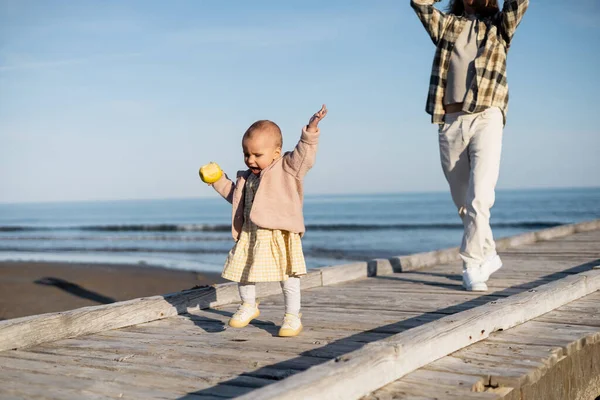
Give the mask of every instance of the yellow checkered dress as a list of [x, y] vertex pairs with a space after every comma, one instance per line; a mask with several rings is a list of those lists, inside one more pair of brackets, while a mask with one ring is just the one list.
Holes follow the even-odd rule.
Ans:
[[289, 276], [294, 276], [306, 274], [306, 266], [299, 234], [278, 230], [262, 229], [252, 222], [249, 217], [253, 201], [261, 179], [257, 175], [251, 174], [246, 182], [244, 202], [244, 223], [240, 237], [228, 255], [222, 277], [232, 281], [245, 283], [250, 282], [259, 282], [282, 281], [287, 280]]

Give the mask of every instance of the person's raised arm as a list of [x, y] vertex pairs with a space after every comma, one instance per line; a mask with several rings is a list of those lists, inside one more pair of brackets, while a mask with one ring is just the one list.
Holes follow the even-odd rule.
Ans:
[[511, 40], [527, 9], [529, 4], [529, 0], [504, 0], [503, 9], [501, 15], [501, 23], [500, 27], [502, 35], [507, 44], [510, 45]]
[[434, 4], [441, 0], [411, 0], [410, 5], [415, 11], [418, 17], [429, 34], [434, 44], [437, 45], [442, 37], [447, 27], [449, 20], [448, 16], [434, 7]]
[[308, 124], [303, 128], [300, 140], [294, 150], [284, 156], [284, 169], [298, 179], [302, 179], [307, 172], [314, 164], [316, 157], [317, 146], [320, 133], [318, 126], [319, 122], [326, 116], [328, 111], [324, 104], [321, 109], [311, 117]]

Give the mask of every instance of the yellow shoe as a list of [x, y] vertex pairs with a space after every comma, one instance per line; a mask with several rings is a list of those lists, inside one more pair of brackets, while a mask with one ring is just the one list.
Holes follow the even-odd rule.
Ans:
[[229, 326], [236, 328], [242, 328], [247, 326], [253, 319], [257, 318], [260, 314], [258, 307], [258, 302], [253, 306], [245, 303], [241, 304], [236, 312], [229, 321]]
[[298, 335], [302, 331], [303, 327], [301, 322], [301, 318], [302, 314], [297, 315], [286, 313], [281, 327], [279, 331], [279, 337], [293, 337]]

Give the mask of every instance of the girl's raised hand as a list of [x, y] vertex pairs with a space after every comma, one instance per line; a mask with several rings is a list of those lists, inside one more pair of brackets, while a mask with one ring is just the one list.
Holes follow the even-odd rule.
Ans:
[[307, 129], [308, 132], [315, 132], [317, 131], [318, 123], [326, 116], [328, 111], [325, 104], [323, 104], [320, 110], [311, 117], [308, 124]]

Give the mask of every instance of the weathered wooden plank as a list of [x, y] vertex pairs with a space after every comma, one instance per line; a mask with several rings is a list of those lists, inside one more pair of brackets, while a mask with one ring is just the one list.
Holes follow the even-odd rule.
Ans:
[[443, 264], [455, 261], [459, 259], [459, 247], [454, 247], [452, 248], [415, 254], [406, 256], [392, 257], [389, 260], [395, 272], [403, 272], [416, 270], [438, 264]]
[[[312, 291], [303, 295], [303, 303], [327, 299], [331, 302], [337, 301], [342, 305], [350, 298], [360, 299], [366, 292], [372, 299], [389, 299], [389, 301], [408, 300], [415, 297], [431, 299], [456, 299], [461, 298], [466, 300], [471, 299], [475, 296], [482, 297], [486, 293], [474, 293], [463, 290], [448, 290], [444, 292], [421, 291], [417, 293], [402, 296], [402, 292], [395, 290], [395, 285], [382, 286], [380, 290], [371, 290], [367, 287], [364, 289], [355, 286], [352, 290], [348, 290], [343, 284], [339, 286], [333, 286], [321, 291]], [[262, 305], [284, 304], [282, 297], [273, 296], [262, 301]], [[353, 295], [355, 291], [359, 293], [359, 297]], [[446, 300], [440, 300], [442, 303]]]
[[279, 398], [298, 399], [309, 397], [317, 393], [321, 396], [328, 396], [332, 399], [343, 399], [358, 398], [420, 367], [461, 348], [486, 338], [494, 331], [509, 328], [539, 316], [562, 305], [600, 289], [600, 271], [589, 271], [581, 274], [571, 276], [543, 286], [534, 291], [527, 292], [432, 322], [426, 326], [418, 327], [408, 332], [398, 334], [383, 342], [371, 343], [359, 350], [308, 370], [280, 382], [255, 391], [242, 398], [249, 399], [275, 399]]
[[512, 390], [507, 388], [501, 393], [494, 393], [490, 392], [484, 393], [475, 393], [464, 390], [458, 390], [452, 387], [445, 387], [437, 386], [433, 388], [430, 386], [423, 386], [423, 382], [415, 383], [402, 381], [397, 383], [393, 383], [387, 386], [373, 394], [363, 398], [363, 400], [449, 400], [468, 400], [472, 399], [483, 400], [498, 400], [503, 398]]
[[559, 346], [528, 345], [524, 345], [512, 343], [492, 342], [488, 340], [484, 340], [473, 345], [469, 346], [451, 354], [452, 356], [468, 360], [471, 355], [475, 355], [475, 359], [479, 355], [496, 356], [507, 359], [510, 364], [514, 358], [520, 361], [525, 361], [529, 366], [533, 362], [541, 362], [547, 365], [551, 366], [555, 364], [563, 358], [565, 354], [563, 348]]
[[500, 399], [510, 392], [510, 387], [499, 393], [485, 392], [485, 386], [488, 382], [482, 376], [462, 375], [453, 373], [427, 370], [417, 370], [407, 375], [401, 380], [393, 382], [368, 396], [362, 399], [404, 399], [423, 398], [445, 400], [478, 399], [480, 400], [491, 399]]
[[[43, 371], [52, 375], [71, 376], [94, 379], [100, 381], [116, 382], [129, 385], [168, 390], [175, 392], [186, 391], [191, 391], [208, 388], [232, 376], [230, 371], [227, 375], [215, 373], [213, 368], [200, 369], [197, 365], [192, 368], [181, 368], [178, 364], [166, 363], [156, 366], [156, 361], [151, 365], [133, 364], [121, 361], [83, 357], [75, 358], [61, 355], [17, 351], [13, 352], [5, 352], [0, 358], [0, 365], [13, 369], [32, 372]], [[260, 387], [273, 382], [272, 380], [246, 376], [240, 376], [236, 381], [236, 386]], [[136, 376], [135, 381], [131, 381], [131, 376]]]
[[573, 273], [591, 269], [593, 266], [592, 262], [596, 259], [596, 256], [592, 257], [583, 256], [578, 258], [572, 257], [568, 260], [564, 259], [550, 258], [545, 259], [538, 254], [534, 254], [535, 258], [526, 260], [521, 256], [505, 256], [502, 258], [504, 266], [509, 268], [499, 270], [498, 272], [511, 269], [515, 272], [520, 272], [520, 271], [532, 273], [540, 272], [542, 273], [547, 272], [552, 273], [556, 272]]
[[243, 373], [247, 375], [262, 377], [272, 379], [280, 379], [324, 362], [324, 359], [306, 356], [296, 356], [295, 358], [283, 357], [277, 354], [260, 354], [254, 351], [249, 351], [250, 355], [255, 355], [254, 359], [250, 357], [245, 358], [232, 354], [225, 354], [189, 351], [184, 353], [166, 352], [157, 355], [151, 352], [139, 352], [133, 353], [128, 349], [116, 349], [112, 352], [106, 349], [94, 350], [87, 349], [83, 352], [77, 348], [58, 347], [54, 348], [42, 348], [36, 347], [26, 351], [36, 354], [45, 354], [71, 357], [77, 359], [84, 359], [88, 358], [106, 360], [111, 362], [119, 360], [123, 363], [146, 365], [169, 365], [176, 364], [180, 367], [203, 371], [208, 368], [212, 373], [223, 375], [223, 380]]
[[560, 308], [560, 309], [556, 311], [575, 312], [579, 312], [584, 313], [591, 309], [593, 310], [593, 314], [597, 312], [597, 308], [593, 305], [582, 303], [576, 302], [578, 303], [572, 303]]
[[576, 232], [584, 232], [595, 231], [600, 229], [600, 219], [596, 219], [596, 220], [587, 221], [576, 224], [575, 225]]
[[[456, 270], [456, 274], [448, 274], [448, 277], [441, 277], [433, 275], [416, 275], [412, 273], [397, 274], [384, 277], [372, 278], [343, 286], [350, 292], [355, 290], [381, 292], [387, 292], [391, 295], [397, 295], [401, 292], [406, 294], [419, 293], [433, 293], [481, 296], [483, 293], [465, 292], [461, 283], [460, 272]], [[511, 274], [507, 272], [500, 275], [494, 274], [488, 283], [489, 290], [487, 294], [506, 296], [518, 293], [524, 290], [562, 278], [572, 274], [559, 272], [553, 273], [549, 277], [547, 273], [526, 274], [521, 273]]]
[[[175, 373], [167, 366], [161, 366], [164, 372], [160, 373], [150, 366], [141, 367], [124, 364], [118, 365], [114, 362], [101, 365], [97, 363], [93, 366], [80, 365], [70, 365], [64, 362], [59, 363], [42, 360], [43, 356], [34, 360], [25, 358], [21, 353], [18, 357], [1, 357], [0, 362], [3, 371], [8, 369], [33, 374], [41, 372], [53, 376], [87, 379], [99, 382], [108, 382], [133, 388], [155, 389], [164, 391], [166, 393], [184, 393], [213, 386], [221, 378], [214, 375], [203, 377], [202, 375], [180, 370]], [[263, 386], [266, 382], [259, 385], [252, 385], [256, 387]], [[135, 380], [131, 380], [131, 376], [135, 376]], [[160, 379], [155, 378], [160, 375]]]
[[[396, 333], [440, 318], [445, 315], [432, 312], [405, 312], [393, 310], [379, 310], [375, 313], [370, 310], [359, 309], [347, 307], [346, 308], [318, 306], [302, 308], [305, 331], [317, 330], [363, 331], [367, 330], [377, 333]], [[253, 322], [250, 329], [256, 326], [268, 326], [273, 322], [277, 325], [281, 320], [280, 315], [281, 309], [277, 306], [261, 305], [261, 317]], [[227, 321], [228, 316], [217, 316], [213, 317], [211, 311], [197, 311], [198, 319], [200, 324], [206, 314], [209, 319], [221, 317], [223, 322]], [[332, 319], [332, 314], [337, 316]]]
[[[422, 313], [394, 311], [383, 311], [378, 315], [373, 315], [369, 310], [351, 309], [347, 308], [343, 310], [337, 307], [308, 307], [302, 309], [303, 317], [302, 319], [306, 329], [317, 327], [336, 329], [342, 329], [360, 331], [365, 330], [360, 326], [369, 327], [377, 326], [384, 324], [396, 322], [404, 319], [411, 318], [421, 315]], [[280, 307], [276, 306], [263, 305], [261, 308], [261, 316], [256, 320], [252, 322], [251, 326], [279, 325], [282, 319]], [[204, 320], [204, 315], [198, 315], [191, 318], [201, 324]], [[318, 322], [324, 320], [330, 323], [324, 326], [318, 325]], [[331, 317], [332, 313], [336, 313], [340, 316], [334, 320]], [[353, 320], [357, 324], [354, 329], [352, 324]], [[225, 317], [223, 323], [227, 321], [228, 317]], [[364, 317], [364, 319], [358, 319]]]
[[484, 378], [489, 386], [496, 386], [519, 387], [526, 382], [528, 373], [530, 372], [530, 366], [518, 366], [514, 365], [509, 368], [500, 364], [496, 363], [474, 362], [451, 356], [446, 356], [427, 365], [426, 369], [434, 371], [448, 372], [473, 375]]
[[0, 377], [0, 398], [4, 400], [29, 400], [33, 399], [52, 400], [80, 400], [83, 398], [91, 400], [104, 400], [117, 397], [109, 397], [104, 395], [59, 387], [55, 386], [38, 385], [27, 382], [25, 385], [21, 379], [11, 379], [10, 373], [8, 377]]
[[554, 250], [546, 249], [536, 249], [535, 251], [528, 249], [515, 249], [515, 251], [507, 254], [503, 253], [506, 257], [510, 256], [519, 257], [524, 261], [533, 261], [542, 256], [544, 260], [561, 262], [566, 260], [567, 257], [570, 257], [575, 265], [579, 262], [582, 263], [592, 261], [598, 258], [599, 251], [588, 248], [572, 249], [569, 251], [566, 249], [560, 249], [554, 248]]
[[292, 360], [296, 362], [299, 354], [304, 357], [320, 358], [324, 361], [352, 351], [363, 346], [365, 343], [353, 342], [334, 342], [321, 346], [316, 344], [303, 351], [302, 347], [291, 350], [284, 339], [275, 340], [268, 346], [253, 346], [249, 347], [247, 342], [238, 342], [234, 341], [228, 342], [226, 346], [221, 346], [216, 341], [191, 343], [187, 342], [172, 343], [147, 341], [139, 342], [125, 338], [120, 339], [103, 337], [102, 340], [91, 338], [68, 339], [57, 344], [48, 344], [34, 349], [37, 351], [52, 350], [69, 348], [78, 350], [80, 355], [85, 355], [92, 351], [118, 352], [122, 354], [137, 356], [139, 354], [154, 356], [158, 358], [169, 357], [184, 357], [194, 354], [203, 357], [208, 363], [213, 358], [225, 356], [238, 362], [244, 361], [251, 364], [257, 361], [266, 362], [270, 365]]
[[463, 355], [453, 354], [452, 357], [460, 359], [467, 363], [473, 364], [483, 372], [488, 368], [506, 369], [511, 371], [516, 370], [523, 371], [517, 379], [504, 379], [501, 374], [492, 378], [494, 386], [498, 385], [502, 386], [519, 387], [525, 384], [537, 382], [546, 372], [550, 365], [542, 359], [523, 359], [507, 356], [495, 354], [486, 354], [474, 352], [470, 352]]
[[[491, 385], [505, 385], [516, 387], [537, 382], [550, 369], [572, 352], [581, 350], [582, 346], [596, 343], [600, 338], [600, 328], [587, 326], [571, 326], [567, 324], [545, 323], [540, 323], [538, 318], [510, 330], [493, 334], [486, 340], [460, 350], [448, 356], [429, 364], [425, 369], [447, 371], [484, 376], [489, 380]], [[584, 301], [596, 295], [591, 295], [577, 302]], [[545, 315], [557, 313], [553, 311]]]
[[348, 281], [369, 277], [368, 262], [359, 262], [357, 263], [321, 268], [321, 273], [323, 285], [325, 286], [342, 283]]
[[517, 271], [530, 262], [534, 261], [553, 263], [553, 268], [560, 270], [568, 270], [576, 266], [594, 261], [596, 258], [595, 254], [590, 256], [582, 255], [577, 256], [572, 255], [541, 253], [525, 252], [520, 254], [512, 253], [501, 253], [500, 255], [506, 266], [513, 266]]
[[[350, 329], [352, 326], [361, 327], [361, 331], [368, 330], [372, 332], [389, 332], [393, 331], [398, 332], [397, 328], [403, 330], [424, 324], [443, 317], [446, 314], [432, 313], [383, 311], [392, 315], [375, 315], [369, 310], [346, 308], [342, 309], [333, 307], [315, 307], [305, 309], [305, 324], [308, 329], [322, 329], [326, 327], [331, 327], [337, 329]], [[342, 315], [334, 321], [331, 317], [332, 313]], [[354, 322], [352, 319], [353, 315], [355, 318]], [[328, 314], [327, 310], [331, 310]]]
[[528, 345], [522, 345], [511, 343], [499, 343], [486, 340], [460, 350], [448, 356], [434, 362], [423, 368], [430, 370], [451, 371], [458, 373], [485, 377], [486, 382], [490, 385], [496, 386], [501, 385], [505, 386], [518, 387], [524, 384], [537, 382], [546, 372], [565, 357], [563, 349], [559, 347]]
[[[593, 244], [595, 239], [597, 239], [598, 235], [598, 229], [594, 231], [582, 232], [577, 232], [571, 235], [563, 236], [559, 238], [551, 238], [539, 241], [535, 243], [527, 246], [530, 247], [534, 247], [547, 244], [548, 243], [574, 243], [576, 242], [589, 243]], [[538, 231], [538, 234], [541, 234], [541, 231]]]
[[556, 336], [558, 337], [564, 333], [569, 335], [569, 337], [574, 336], [585, 336], [591, 334], [600, 333], [600, 329], [596, 326], [580, 325], [574, 325], [563, 323], [555, 323], [541, 322], [536, 319], [529, 322], [526, 327], [521, 326], [511, 330], [512, 333], [519, 334], [527, 334], [533, 337], [540, 335], [549, 337]]
[[202, 338], [198, 340], [182, 335], [164, 335], [158, 334], [150, 335], [131, 332], [106, 332], [94, 336], [93, 340], [104, 341], [124, 341], [135, 342], [142, 341], [146, 345], [178, 345], [194, 347], [203, 346], [209, 347], [213, 346], [244, 349], [250, 342], [255, 350], [264, 350], [270, 352], [280, 352], [295, 355], [301, 352], [310, 352], [315, 349], [319, 349], [324, 344], [331, 348], [335, 347], [336, 351], [342, 351], [347, 352], [363, 346], [365, 341], [354, 341], [347, 337], [343, 338], [332, 337], [322, 333], [309, 332], [292, 340], [287, 340], [275, 337], [262, 335], [238, 335], [234, 337], [221, 335], [215, 335], [208, 342]]
[[[387, 286], [381, 285], [374, 285], [361, 288], [353, 288], [347, 291], [357, 298], [365, 296], [400, 297], [419, 299], [417, 298], [436, 296], [442, 299], [455, 299], [458, 295], [463, 302], [465, 299], [474, 300], [483, 296], [506, 297], [523, 292], [529, 288], [538, 286], [544, 283], [548, 283], [557, 279], [549, 279], [542, 282], [515, 284], [511, 287], [490, 283], [496, 283], [489, 280], [491, 289], [484, 293], [465, 291], [461, 284], [453, 284], [451, 289], [448, 284], [441, 287], [436, 285], [418, 284], [400, 281], [396, 286], [392, 285]], [[566, 274], [560, 277], [567, 276]]]
[[[484, 305], [502, 298], [503, 297], [496, 297], [492, 298], [486, 298], [463, 302], [453, 302], [443, 303], [433, 306], [429, 306], [426, 304], [421, 304], [416, 301], [400, 301], [393, 303], [382, 304], [379, 308], [383, 311], [393, 311], [395, 307], [404, 312], [419, 312], [425, 314], [429, 313], [449, 315], [468, 310]], [[375, 312], [380, 311], [375, 307], [357, 302], [347, 304], [339, 307], [339, 312], [350, 312], [350, 310], [359, 309], [366, 311], [371, 311]], [[311, 308], [319, 308], [320, 306], [329, 307], [335, 307], [337, 304], [333, 302], [321, 302], [317, 303], [307, 304], [304, 310]]]
[[[342, 287], [331, 287], [334, 293], [339, 290], [343, 290], [347, 292], [360, 294], [366, 292], [372, 292], [396, 296], [403, 294], [409, 295], [416, 294], [456, 295], [465, 296], [481, 296], [483, 293], [470, 292], [466, 292], [463, 287], [458, 274], [451, 278], [441, 278], [433, 276], [420, 276], [409, 273], [402, 273], [383, 277], [371, 278], [343, 285]], [[313, 294], [308, 292], [307, 296], [311, 296]]]
[[231, 284], [217, 287], [187, 291], [164, 296], [156, 296], [100, 306], [87, 307], [65, 312], [47, 314], [39, 316], [25, 317], [0, 322], [0, 351], [10, 349], [35, 345], [41, 343], [123, 327], [172, 316], [194, 307], [207, 307], [224, 301], [229, 303], [233, 295], [237, 295], [237, 288]]
[[540, 250], [532, 251], [528, 249], [515, 249], [515, 251], [510, 253], [502, 253], [501, 256], [504, 255], [505, 259], [511, 256], [515, 259], [520, 258], [524, 262], [540, 259], [551, 261], [562, 262], [567, 260], [567, 258], [571, 258], [573, 262], [571, 265], [575, 265], [593, 261], [598, 259], [598, 251], [588, 250], [579, 250], [570, 252], [562, 251], [553, 252], [553, 251], [541, 249]]
[[[567, 274], [577, 273], [592, 269], [596, 257], [588, 257], [580, 259], [580, 261], [572, 260], [572, 262], [552, 261], [546, 262], [536, 255], [532, 257], [536, 257], [529, 260], [523, 258], [503, 259], [505, 266], [492, 275], [493, 278], [507, 274], [508, 276], [503, 278], [511, 278], [512, 276], [519, 278], [531, 276], [542, 277], [551, 276], [558, 273]], [[428, 275], [434, 277], [440, 277], [456, 281], [456, 277], [462, 273], [462, 266], [440, 265], [418, 272], [424, 280]], [[512, 272], [510, 275], [508, 271]]]
[[[309, 296], [303, 297], [303, 307], [308, 308], [314, 306], [323, 306], [327, 305], [342, 309], [346, 308], [367, 309], [375, 310], [380, 309], [392, 311], [402, 311], [406, 312], [426, 310], [431, 310], [453, 304], [470, 301], [482, 300], [485, 295], [480, 293], [478, 297], [468, 294], [464, 291], [451, 294], [424, 293], [407, 295], [373, 291], [367, 291], [362, 297], [358, 296], [354, 296], [352, 292], [342, 290], [336, 291], [331, 290], [331, 293], [313, 293]], [[280, 307], [283, 309], [283, 299], [275, 298], [267, 298], [262, 303], [263, 306]], [[430, 304], [422, 304], [422, 301], [426, 301]], [[392, 308], [397, 306], [401, 306], [404, 308]]]
[[563, 225], [543, 230], [536, 233], [536, 240], [549, 240], [554, 239], [558, 237], [565, 237], [571, 235], [575, 233], [575, 225]]
[[[527, 253], [522, 255], [508, 254], [501, 254], [504, 267], [492, 276], [507, 271], [512, 271], [516, 274], [538, 274], [542, 275], [556, 273], [560, 272], [565, 273], [573, 273], [582, 272], [586, 270], [592, 269], [600, 254], [600, 252], [596, 253], [591, 256], [562, 258], [554, 257], [544, 257], [545, 253], [539, 253]], [[426, 270], [413, 272], [418, 275], [437, 274], [440, 278], [444, 275], [451, 276], [454, 274], [462, 272], [462, 265], [437, 265]], [[398, 274], [393, 275], [398, 277]]]
[[600, 311], [589, 314], [583, 312], [569, 311], [554, 311], [544, 315], [540, 317], [536, 318], [536, 321], [553, 323], [560, 323], [574, 325], [586, 325], [598, 327], [600, 330]]
[[[588, 307], [594, 307], [598, 308], [598, 301], [600, 301], [600, 291], [593, 293], [575, 302], [567, 304], [559, 309], [566, 309], [570, 307], [575, 306], [585, 305]], [[593, 268], [596, 270], [600, 270], [600, 268]]]
[[[303, 300], [303, 309], [306, 310], [312, 307], [335, 307], [341, 310], [353, 309], [371, 310], [376, 313], [383, 310], [390, 311], [452, 313], [478, 306], [497, 299], [502, 296], [480, 294], [477, 298], [465, 292], [448, 295], [423, 293], [418, 295], [404, 296], [400, 295], [390, 296], [380, 292], [369, 292], [360, 296], [355, 296], [351, 293], [341, 290], [332, 293], [314, 294], [310, 297], [306, 296]], [[275, 306], [283, 302], [279, 299], [268, 299], [262, 303], [265, 305]]]
[[545, 345], [554, 347], [559, 346], [563, 347], [566, 355], [570, 354], [581, 349], [585, 345], [594, 343], [600, 340], [600, 330], [598, 327], [581, 325], [566, 325], [544, 322], [532, 321], [526, 326], [521, 326], [501, 334], [490, 335], [489, 342], [516, 343], [530, 345]]
[[[125, 375], [126, 374], [144, 374], [154, 376], [174, 376], [191, 381], [197, 381], [200, 385], [214, 383], [226, 377], [219, 369], [215, 369], [213, 365], [202, 368], [203, 364], [196, 361], [192, 363], [186, 363], [187, 359], [181, 361], [185, 364], [166, 362], [162, 362], [160, 358], [141, 355], [129, 354], [122, 356], [102, 352], [99, 357], [97, 352], [89, 354], [74, 353], [60, 354], [49, 352], [33, 352], [25, 350], [3, 352], [0, 358], [0, 365], [6, 364], [10, 365], [12, 359], [34, 361], [40, 364], [40, 369], [50, 369], [55, 365], [62, 368], [68, 367], [73, 368], [84, 367], [110, 371]], [[68, 368], [66, 374], [70, 374]], [[244, 371], [243, 367], [240, 372]]]
[[[30, 346], [41, 343], [129, 326], [169, 317], [195, 309], [207, 308], [239, 301], [239, 296], [236, 283], [226, 283], [203, 288], [165, 295], [138, 299], [105, 305], [81, 308], [75, 310], [0, 321], [0, 351]], [[267, 296], [282, 291], [278, 282], [274, 284], [257, 284], [257, 296]], [[304, 288], [321, 284], [320, 271], [311, 272], [301, 281]]]
[[111, 398], [124, 398], [165, 399], [172, 398], [172, 392], [165, 392], [158, 389], [149, 389], [120, 384], [108, 381], [97, 381], [93, 379], [86, 379], [70, 376], [53, 375], [47, 374], [42, 371], [34, 373], [4, 367], [2, 370], [2, 377], [6, 380], [23, 381], [30, 385], [49, 389], [55, 387], [71, 391], [78, 391], [83, 399], [88, 396], [101, 395]]
[[464, 389], [469, 392], [483, 392], [487, 383], [482, 377], [452, 373], [434, 371], [423, 369], [419, 369], [408, 374], [402, 379], [406, 382], [411, 382], [416, 384], [420, 384], [424, 386], [432, 386], [433, 383], [449, 387], [457, 387]]
[[[134, 333], [130, 333], [127, 337], [123, 335], [114, 337], [104, 336], [95, 336], [89, 339], [85, 338], [75, 339], [63, 345], [71, 347], [94, 348], [129, 347], [132, 352], [141, 351], [143, 347], [153, 347], [160, 350], [169, 349], [173, 352], [178, 353], [189, 351], [199, 352], [204, 351], [210, 354], [218, 352], [227, 352], [231, 354], [241, 353], [248, 349], [249, 340], [239, 341], [216, 336], [209, 341], [196, 341], [176, 339], [170, 339], [166, 337], [154, 338], [150, 337], [142, 342], [133, 338]], [[279, 338], [266, 338], [254, 337], [251, 341], [253, 349], [257, 352], [262, 351], [269, 354], [292, 358], [300, 354], [329, 359], [348, 353], [364, 346], [366, 343], [347, 340], [335, 340], [323, 346], [314, 343], [314, 339], [297, 337], [292, 341]], [[246, 357], [240, 355], [241, 359]]]
[[522, 246], [535, 243], [537, 239], [535, 232], [529, 232], [513, 236], [512, 237], [500, 238], [495, 241], [497, 250], [502, 250], [515, 247]]
[[[348, 327], [350, 329], [340, 329], [335, 325], [326, 323], [332, 319], [327, 319], [327, 314], [323, 313], [321, 319], [315, 320], [314, 315], [310, 318], [305, 318], [305, 328], [302, 335], [302, 339], [310, 340], [320, 342], [314, 344], [325, 343], [334, 340], [344, 339], [361, 342], [369, 342], [383, 339], [389, 337], [387, 333], [370, 332], [354, 327], [349, 317], [344, 327]], [[131, 332], [141, 334], [148, 336], [153, 335], [159, 335], [174, 338], [189, 339], [193, 336], [201, 336], [195, 333], [196, 328], [192, 325], [168, 327], [167, 326], [147, 328], [148, 327], [131, 327], [119, 332]], [[273, 338], [273, 334], [252, 325], [244, 329], [227, 329], [219, 335], [228, 340], [245, 341], [253, 340], [258, 337], [265, 338], [271, 340], [283, 340], [278, 338]], [[367, 330], [370, 328], [375, 328], [379, 326], [378, 324], [367, 325]], [[212, 340], [212, 338], [204, 337], [196, 340]], [[107, 332], [100, 335], [109, 334]]]
[[551, 254], [564, 252], [567, 253], [574, 253], [581, 251], [585, 253], [594, 251], [598, 252], [598, 242], [594, 243], [593, 241], [579, 241], [577, 236], [573, 236], [573, 240], [562, 240], [538, 242], [530, 246], [518, 247], [503, 250], [502, 253], [510, 253], [515, 254], [531, 252], [547, 253]]

